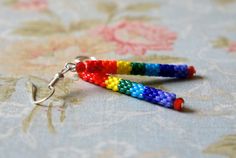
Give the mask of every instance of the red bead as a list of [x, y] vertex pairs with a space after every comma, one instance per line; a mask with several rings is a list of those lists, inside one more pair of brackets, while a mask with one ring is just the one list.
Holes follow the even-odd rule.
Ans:
[[111, 74], [116, 74], [117, 70], [117, 65], [115, 60], [87, 60], [89, 61], [82, 62], [77, 64], [76, 67], [77, 72], [79, 73], [84, 71], [90, 73], [94, 73]]
[[102, 66], [103, 70], [102, 73], [113, 74], [115, 74], [117, 70], [117, 65], [115, 60], [105, 60], [101, 62], [103, 63]]
[[108, 76], [108, 75], [100, 73], [93, 73], [81, 72], [80, 74], [79, 72], [79, 77], [84, 80], [91, 83], [98, 85], [102, 87], [106, 87], [105, 81], [107, 80]]
[[76, 64], [76, 69], [77, 73], [79, 73], [85, 71], [86, 67], [86, 65], [82, 62], [80, 62]]
[[175, 110], [181, 111], [183, 107], [184, 103], [184, 102], [183, 98], [179, 98], [175, 99], [175, 100], [173, 105]]
[[89, 60], [91, 61], [86, 61], [85, 63], [87, 67], [86, 71], [90, 73], [96, 72], [100, 72], [102, 69], [102, 62], [99, 60]]
[[192, 78], [193, 76], [196, 72], [195, 68], [193, 67], [195, 66], [189, 66], [188, 69], [188, 78]]

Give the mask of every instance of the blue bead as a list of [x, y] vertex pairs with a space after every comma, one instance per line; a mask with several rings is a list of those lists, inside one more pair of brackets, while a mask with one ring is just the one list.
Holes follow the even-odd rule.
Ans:
[[131, 96], [136, 97], [137, 97], [137, 95], [134, 91], [133, 93], [132, 91]]
[[147, 101], [152, 103], [161, 105], [168, 108], [173, 108], [173, 101], [174, 101], [176, 96], [175, 95], [175, 94], [162, 91], [163, 90], [153, 88], [151, 87], [145, 86], [144, 89], [142, 96], [142, 100], [143, 99]]
[[144, 85], [134, 82], [132, 82], [132, 87], [130, 88], [131, 96], [142, 99], [143, 96], [139, 94], [142, 94], [144, 90]]
[[166, 103], [165, 107], [170, 108], [172, 108], [173, 107], [171, 103], [169, 102], [167, 103]]
[[159, 97], [154, 99], [157, 100], [155, 101], [160, 102], [161, 99]]
[[175, 66], [175, 77], [180, 78], [187, 78], [188, 76], [188, 66], [186, 65], [177, 65], [179, 66]]
[[145, 71], [146, 69], [145, 74], [145, 75], [152, 76], [159, 76], [159, 64], [151, 64], [147, 63], [146, 65], [145, 63]]

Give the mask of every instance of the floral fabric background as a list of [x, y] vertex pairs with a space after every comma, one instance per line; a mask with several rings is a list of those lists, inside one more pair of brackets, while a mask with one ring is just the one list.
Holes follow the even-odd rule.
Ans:
[[[93, 0], [0, 0], [0, 7], [0, 149], [0, 157], [17, 158], [43, 157], [48, 158], [88, 158], [92, 157], [105, 158], [129, 158], [133, 157], [146, 158], [170, 157], [175, 158], [223, 157], [236, 158], [236, 152], [236, 20], [236, 0], [134, 0], [105, 1]], [[194, 79], [186, 81], [180, 80], [125, 76], [126, 78], [169, 91], [174, 92], [186, 100], [186, 107], [183, 112], [173, 111], [103, 89], [77, 79], [76, 75], [71, 73], [58, 85], [56, 95], [49, 101], [45, 103], [49, 107], [36, 106], [31, 103], [31, 82], [40, 87], [39, 96], [44, 96], [47, 92], [46, 86], [50, 78], [63, 67], [65, 62], [71, 61], [78, 55], [94, 56], [99, 59], [117, 59], [161, 63], [185, 63], [196, 66], [197, 75]]]

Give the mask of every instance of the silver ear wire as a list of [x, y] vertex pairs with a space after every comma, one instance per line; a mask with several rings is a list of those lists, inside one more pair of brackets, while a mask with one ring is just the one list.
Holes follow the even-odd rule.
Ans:
[[35, 104], [39, 104], [49, 99], [55, 92], [55, 88], [53, 87], [48, 88], [51, 90], [50, 94], [46, 97], [42, 99], [38, 100], [36, 100], [37, 87], [32, 83], [32, 95], [33, 103]]
[[96, 60], [96, 58], [95, 57], [81, 56], [77, 56], [74, 61], [76, 63], [77, 63], [87, 60]]
[[34, 104], [38, 104], [43, 102], [47, 100], [55, 93], [55, 89], [54, 87], [58, 82], [60, 79], [64, 78], [64, 74], [68, 72], [69, 71], [75, 71], [75, 64], [71, 63], [66, 63], [66, 64], [62, 70], [56, 74], [55, 74], [53, 79], [49, 82], [48, 87], [48, 88], [50, 91], [49, 95], [42, 99], [38, 100], [36, 100], [36, 94], [37, 88], [33, 83], [32, 86], [32, 90], [33, 102]]
[[86, 60], [96, 60], [95, 57], [79, 56], [78, 55], [75, 59], [75, 63], [66, 63], [64, 67], [61, 71], [54, 75], [54, 78], [50, 81], [48, 85], [48, 90], [49, 88], [50, 92], [46, 97], [39, 100], [36, 99], [36, 95], [37, 89], [36, 84], [35, 86], [32, 82], [32, 95], [33, 103], [35, 104], [39, 104], [47, 100], [51, 97], [52, 97], [55, 92], [55, 86], [60, 80], [64, 78], [64, 74], [70, 71], [71, 72], [76, 72], [76, 64], [80, 62], [82, 62]]

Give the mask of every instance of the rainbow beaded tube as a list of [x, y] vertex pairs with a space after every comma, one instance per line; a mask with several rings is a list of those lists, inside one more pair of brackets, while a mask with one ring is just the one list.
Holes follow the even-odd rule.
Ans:
[[125, 61], [105, 60], [88, 60], [83, 62], [79, 62], [76, 67], [77, 67], [77, 72], [83, 72], [85, 71], [89, 73], [94, 73], [115, 74], [125, 74], [129, 75], [129, 74], [133, 75], [154, 76], [168, 77], [179, 78], [191, 78], [196, 72], [194, 67], [192, 66], [183, 65], [165, 64], [142, 63]]
[[79, 77], [85, 81], [89, 82], [108, 89], [136, 98], [149, 102], [160, 105], [164, 107], [174, 109], [180, 111], [182, 110], [184, 101], [182, 98], [176, 98], [176, 95], [172, 93], [166, 92], [162, 90], [151, 87], [145, 85], [120, 78], [112, 76], [108, 74], [100, 73], [94, 73], [82, 72], [79, 70], [77, 70]]

